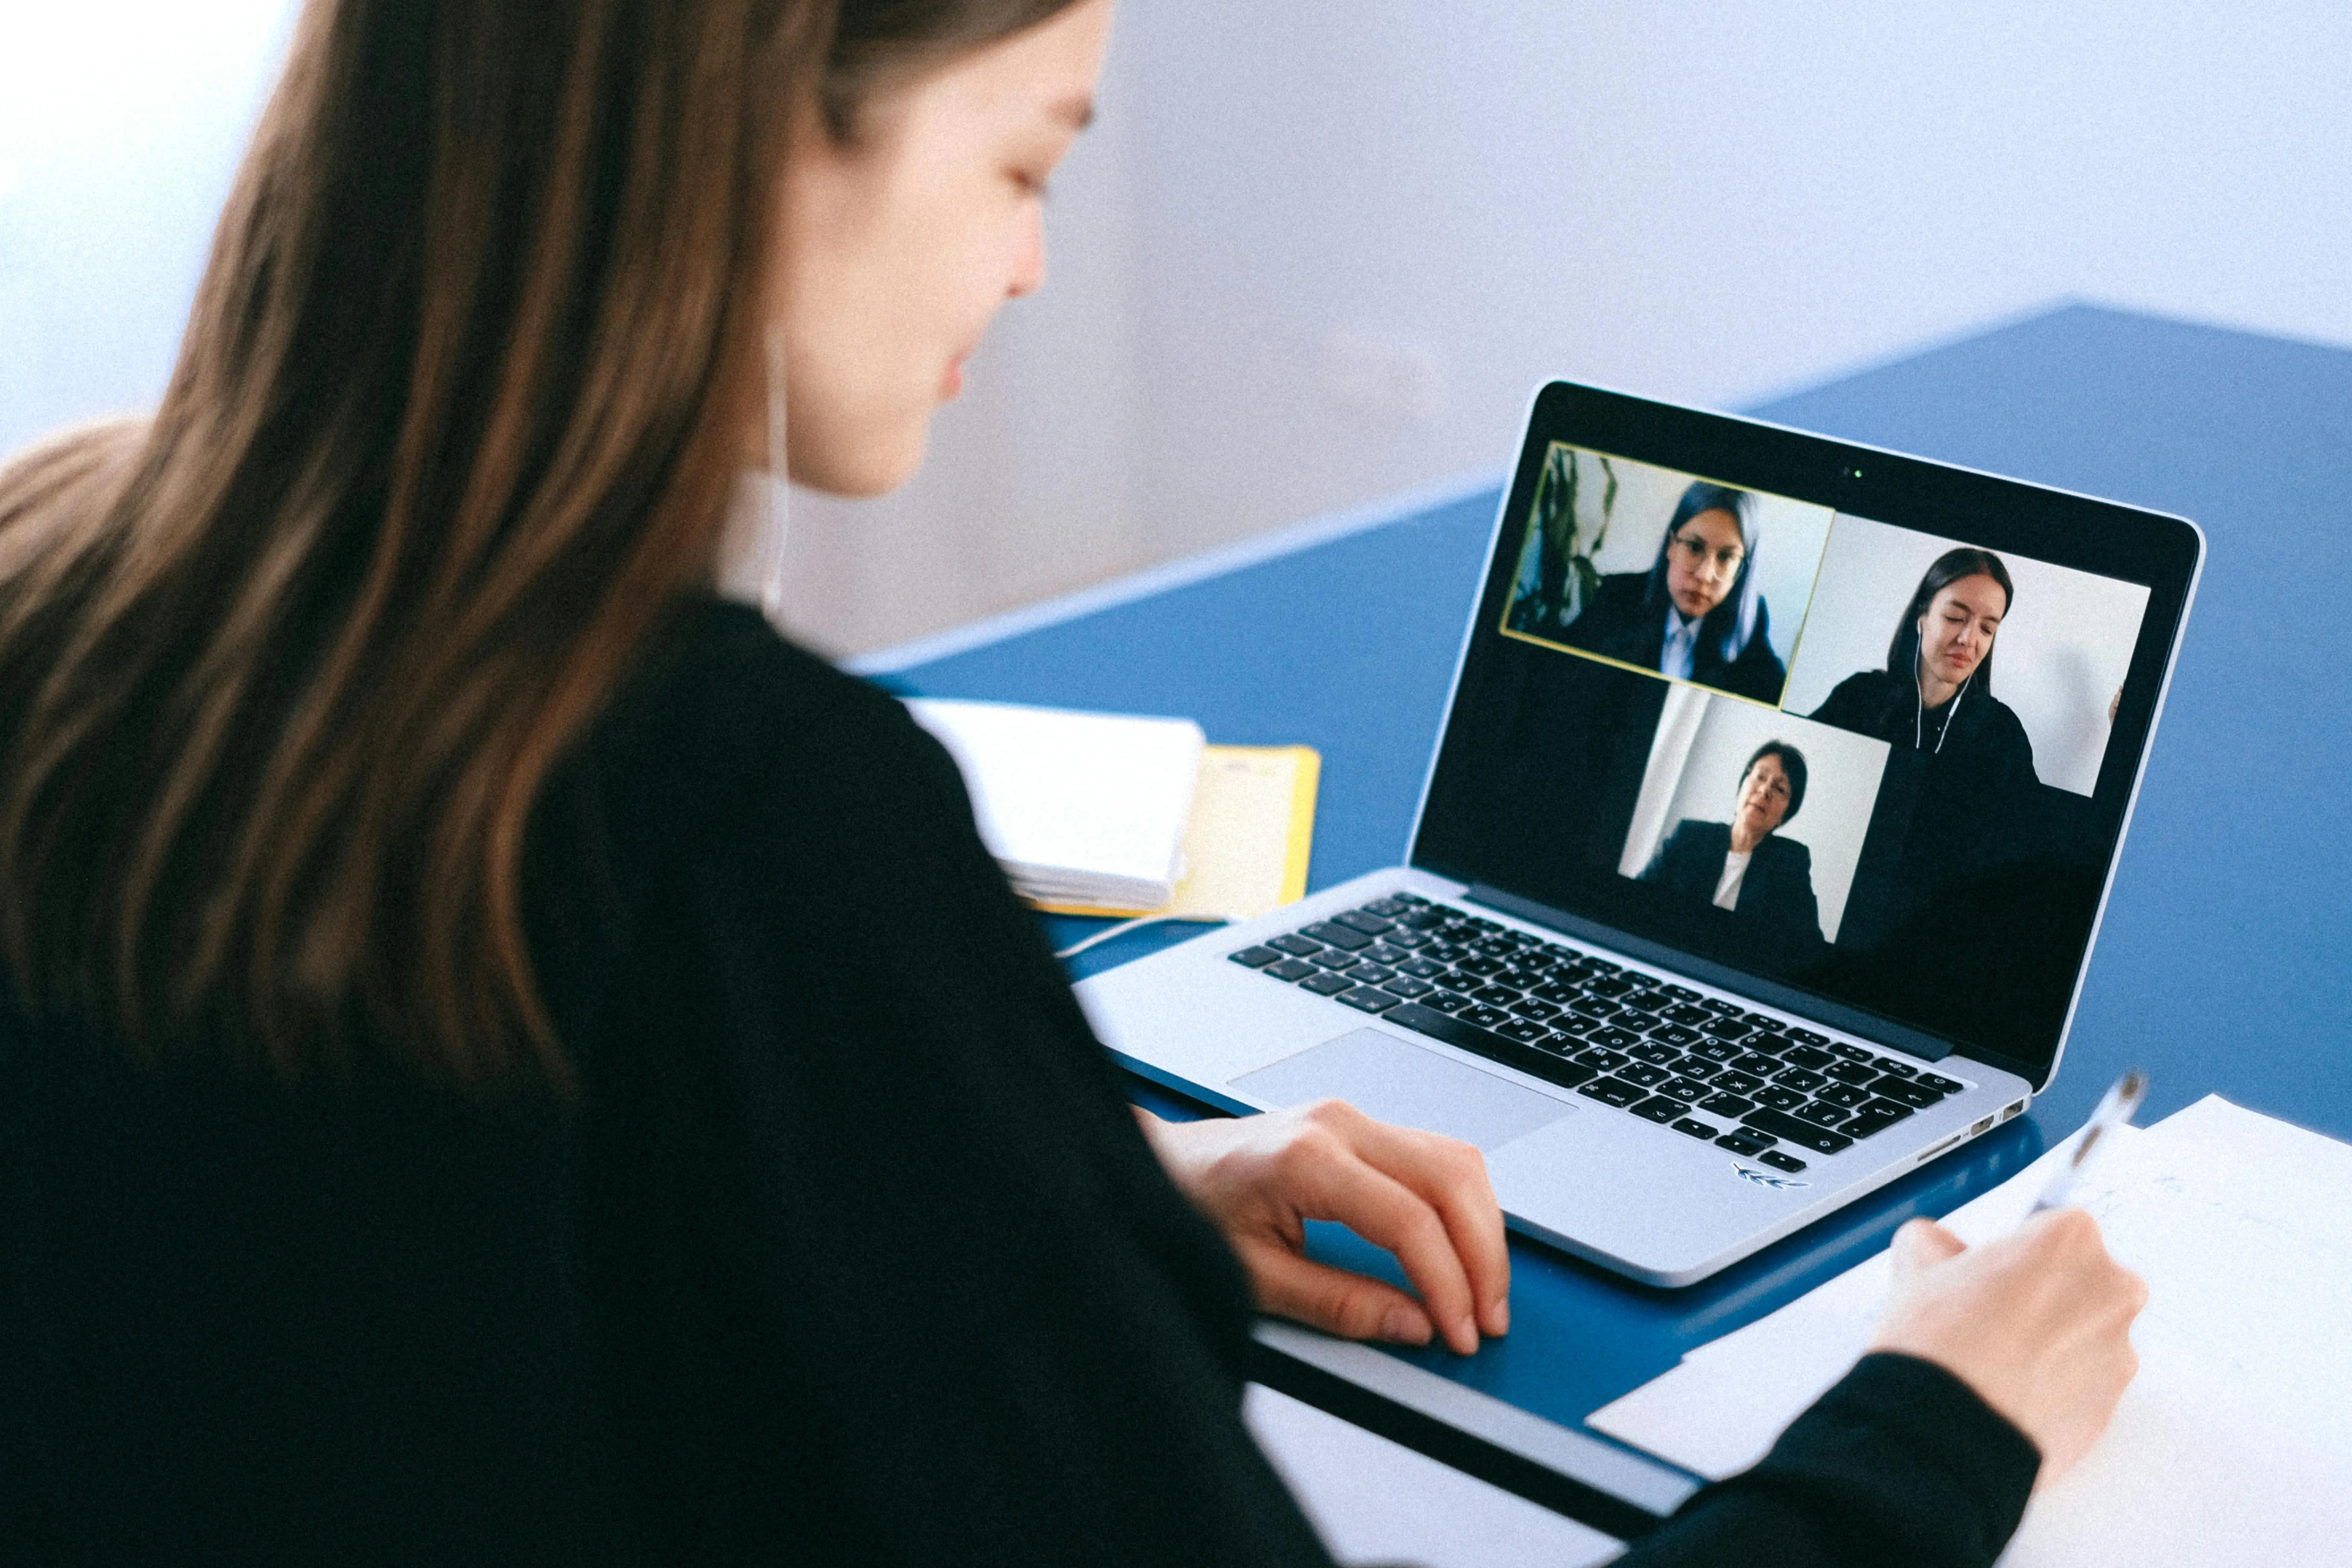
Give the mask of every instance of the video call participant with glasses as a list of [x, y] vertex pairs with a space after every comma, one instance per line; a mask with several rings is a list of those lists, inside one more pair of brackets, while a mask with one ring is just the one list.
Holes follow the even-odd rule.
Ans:
[[[154, 416], [65, 433], [0, 472], [0, 1559], [42, 1563], [1324, 1564], [1328, 1556], [1241, 1421], [1254, 1310], [1466, 1354], [1507, 1326], [1505, 1228], [1475, 1149], [1329, 1104], [1178, 1126], [1137, 1118], [1044, 941], [981, 842], [953, 762], [885, 694], [831, 668], [713, 591], [730, 500], [747, 464], [845, 495], [902, 484], [995, 310], [1042, 280], [1044, 183], [1087, 118], [1111, 17], [1108, 0], [312, 0], [225, 216], [173, 382]], [[1975, 1248], [1923, 1222], [1905, 1228], [1878, 1349], [1750, 1474], [1702, 1492], [1627, 1563], [1990, 1564], [2035, 1484], [2082, 1456], [2128, 1382], [2138, 1288], [2077, 1209]], [[1307, 1221], [1339, 1219], [1396, 1254], [1411, 1290], [1304, 1257]]]
[[1786, 668], [1769, 643], [1769, 607], [1759, 589], [1755, 563], [1759, 545], [1756, 497], [1747, 492], [1699, 480], [1687, 487], [1671, 515], [1652, 569], [1603, 576], [1593, 602], [1562, 634], [1566, 645], [1704, 686], [1765, 702], [1778, 702], [1786, 680]]

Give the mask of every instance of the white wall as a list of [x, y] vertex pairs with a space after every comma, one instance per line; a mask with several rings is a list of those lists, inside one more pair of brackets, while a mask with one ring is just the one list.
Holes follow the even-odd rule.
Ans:
[[[2108, 708], [2125, 679], [2149, 595], [2145, 587], [2004, 553], [2017, 594], [1995, 641], [1992, 693], [2015, 711], [2032, 744], [2035, 772], [2042, 784], [2092, 795], [2109, 737]], [[1889, 639], [1929, 564], [1958, 542], [1840, 513], [1832, 531], [1782, 704], [1791, 712], [1811, 713], [1850, 674], [1885, 668]]]
[[[1737, 5], [1726, 0], [1456, 0], [1442, 6], [1395, 0], [1123, 0], [1101, 122], [1055, 185], [1052, 281], [1009, 313], [941, 426], [931, 470], [888, 503], [798, 508], [793, 614], [829, 647], [871, 647], [1128, 567], [1509, 458], [1531, 386], [1562, 373], [1702, 403], [1732, 404], [2073, 295], [2352, 344], [2352, 9], [2340, 0], [1975, 1], [1929, 8], [1841, 0]], [[0, 0], [0, 448], [67, 418], [150, 402], [161, 387], [211, 221], [287, 14], [286, 0]]]
[[1832, 942], [1838, 933], [1889, 752], [1885, 743], [1740, 700], [1707, 694], [1696, 688], [1677, 685], [1664, 710], [1619, 867], [1621, 876], [1636, 877], [1684, 819], [1727, 823], [1749, 758], [1767, 741], [1778, 739], [1794, 746], [1805, 757], [1808, 777], [1805, 800], [1776, 835], [1807, 846], [1822, 936]]

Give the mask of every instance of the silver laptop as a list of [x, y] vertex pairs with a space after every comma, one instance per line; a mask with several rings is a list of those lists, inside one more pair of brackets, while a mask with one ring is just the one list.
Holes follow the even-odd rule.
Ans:
[[2056, 1071], [2201, 563], [2203, 537], [2186, 521], [1749, 421], [1557, 382], [1538, 392], [1466, 632], [1405, 862], [1082, 982], [1077, 994], [1105, 1043], [1129, 1068], [1211, 1104], [1243, 1112], [1329, 1098], [1478, 1145], [1512, 1226], [1641, 1281], [1691, 1284], [2023, 1111]]

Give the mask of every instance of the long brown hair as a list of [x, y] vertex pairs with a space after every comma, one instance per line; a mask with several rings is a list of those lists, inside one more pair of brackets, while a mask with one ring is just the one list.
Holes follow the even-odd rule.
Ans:
[[37, 1012], [88, 1019], [151, 1051], [202, 1039], [256, 1052], [285, 1072], [349, 1060], [369, 1042], [470, 1080], [570, 1073], [534, 984], [518, 887], [529, 816], [544, 783], [687, 596], [709, 584], [729, 492], [763, 400], [765, 297], [783, 158], [813, 104], [837, 137], [889, 66], [988, 43], [1062, 8], [1055, 0], [312, 0], [223, 216], [172, 382], [152, 420], [72, 433], [24, 455], [0, 479], [0, 940], [20, 1000]]

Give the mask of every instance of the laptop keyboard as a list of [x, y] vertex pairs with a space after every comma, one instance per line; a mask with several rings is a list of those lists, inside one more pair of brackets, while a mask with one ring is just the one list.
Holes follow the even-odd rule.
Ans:
[[1408, 893], [1397, 893], [1229, 954], [1230, 961], [1559, 1086], [1590, 1099], [1790, 1173], [1807, 1168], [1800, 1152], [1832, 1155], [1889, 1128], [1968, 1086], [1576, 949]]

